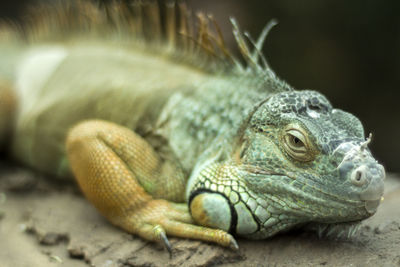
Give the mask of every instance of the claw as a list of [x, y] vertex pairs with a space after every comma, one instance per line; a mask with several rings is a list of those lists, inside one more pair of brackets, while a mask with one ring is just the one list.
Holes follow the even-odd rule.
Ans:
[[162, 232], [160, 235], [160, 237], [164, 245], [168, 251], [170, 256], [171, 259], [172, 257], [172, 248], [168, 239], [165, 233], [166, 232]]
[[157, 236], [159, 236], [160, 240], [168, 251], [170, 255], [170, 259], [172, 256], [172, 248], [168, 239], [165, 231], [160, 225], [156, 225], [154, 228], [154, 231]]
[[235, 239], [231, 236], [230, 237], [230, 241], [229, 248], [233, 250], [238, 251], [239, 249], [239, 247]]

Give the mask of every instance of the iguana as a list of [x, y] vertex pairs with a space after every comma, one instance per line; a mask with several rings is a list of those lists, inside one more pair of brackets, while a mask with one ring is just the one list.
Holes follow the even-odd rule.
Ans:
[[45, 7], [37, 7], [24, 25], [7, 23], [1, 26], [0, 59], [0, 135], [12, 158], [39, 171], [61, 178], [75, 177], [84, 195], [111, 223], [146, 240], [161, 241], [170, 249], [167, 235], [203, 240], [234, 248], [239, 248], [232, 235], [254, 239], [262, 239], [296, 227], [315, 227], [321, 231], [332, 231], [336, 225], [354, 224], [374, 214], [383, 195], [384, 168], [371, 155], [361, 122], [355, 116], [333, 107], [322, 94], [309, 90], [296, 90], [275, 75], [261, 52], [263, 42], [274, 22], [267, 24], [257, 41], [240, 30], [236, 21], [232, 18], [233, 32], [244, 61], [229, 53], [218, 25], [211, 16], [197, 14], [197, 32], [193, 27], [193, 17], [184, 2], [168, 2], [162, 9], [153, 1], [116, 2], [100, 5], [90, 1], [68, 1]]

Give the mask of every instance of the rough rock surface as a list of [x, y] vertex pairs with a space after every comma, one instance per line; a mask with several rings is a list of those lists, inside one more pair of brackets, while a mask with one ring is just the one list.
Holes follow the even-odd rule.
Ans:
[[213, 245], [195, 241], [170, 238], [173, 249], [172, 257], [158, 244], [143, 241], [112, 226], [82, 197], [74, 184], [53, 184], [50, 180], [26, 170], [14, 166], [7, 162], [0, 161], [0, 266], [134, 266], [306, 266], [400, 266], [400, 177], [388, 174], [385, 191], [385, 199], [377, 214], [364, 222], [357, 235], [348, 240], [319, 239], [315, 234], [298, 231], [280, 235], [267, 240], [255, 241], [239, 239], [240, 252], [236, 252]]

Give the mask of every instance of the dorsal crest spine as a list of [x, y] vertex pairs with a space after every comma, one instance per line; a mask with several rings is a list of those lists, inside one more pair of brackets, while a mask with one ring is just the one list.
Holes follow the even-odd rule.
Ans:
[[9, 26], [19, 31], [24, 39], [30, 42], [39, 42], [73, 40], [79, 38], [99, 39], [132, 44], [155, 50], [174, 59], [182, 61], [206, 71], [217, 72], [232, 72], [246, 74], [255, 74], [264, 80], [280, 82], [268, 64], [262, 52], [262, 46], [271, 28], [277, 24], [275, 19], [266, 25], [257, 41], [253, 40], [247, 32], [242, 33], [235, 19], [231, 18], [234, 36], [243, 60], [239, 59], [232, 54], [227, 46], [220, 28], [213, 16], [200, 12], [194, 14], [187, 6], [185, 1], [166, 0], [160, 5], [156, 0], [136, 0], [114, 1], [107, 3], [88, 0], [73, 0], [71, 1], [57, 1], [50, 4], [42, 4], [28, 10], [26, 19], [22, 26]]

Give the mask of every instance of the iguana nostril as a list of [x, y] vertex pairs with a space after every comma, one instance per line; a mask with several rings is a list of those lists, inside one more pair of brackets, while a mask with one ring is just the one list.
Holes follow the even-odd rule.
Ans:
[[354, 185], [359, 186], [360, 186], [364, 185], [367, 181], [366, 173], [367, 171], [367, 167], [364, 165], [362, 165], [352, 172], [351, 177], [351, 181]]
[[356, 178], [355, 176], [356, 181], [360, 182], [358, 181], [360, 181], [362, 177], [362, 173], [359, 171], [356, 172]]

